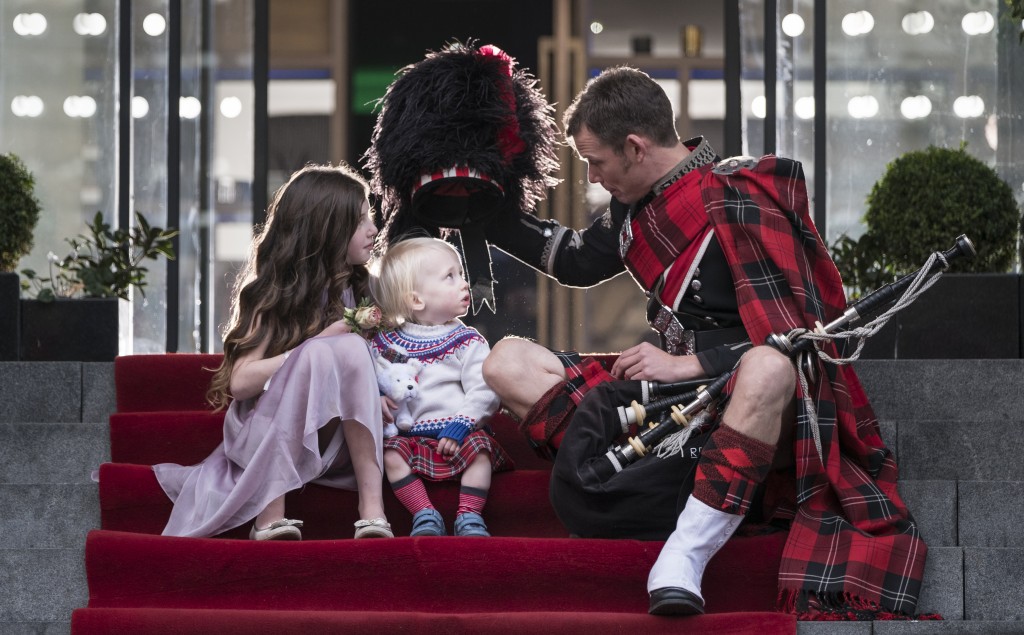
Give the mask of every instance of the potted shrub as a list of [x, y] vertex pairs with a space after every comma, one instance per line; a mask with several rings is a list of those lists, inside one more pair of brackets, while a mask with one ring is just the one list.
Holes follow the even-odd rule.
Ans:
[[119, 303], [128, 300], [133, 288], [143, 295], [148, 270], [144, 262], [161, 257], [174, 258], [173, 238], [179, 232], [150, 225], [143, 215], [135, 213], [136, 224], [131, 228], [112, 229], [99, 211], [88, 226], [88, 233], [67, 241], [71, 249], [64, 259], [51, 252], [48, 257], [50, 264], [48, 275], [42, 276], [29, 269], [22, 270], [21, 288], [36, 298], [21, 300], [21, 359], [31, 361], [53, 360], [76, 361], [112, 361], [118, 353], [118, 325]]
[[948, 249], [959, 234], [966, 234], [977, 248], [977, 257], [955, 261], [934, 287], [897, 315], [880, 334], [879, 341], [866, 348], [871, 356], [905, 358], [1000, 358], [1020, 356], [1020, 275], [1009, 273], [1015, 261], [1021, 214], [1010, 187], [988, 166], [961, 148], [953, 149], [933, 147], [904, 154], [889, 164], [867, 198], [866, 233], [856, 242], [844, 236], [831, 247], [845, 282], [852, 287], [852, 295], [872, 290], [880, 284], [919, 269], [933, 252]]
[[0, 155], [0, 361], [18, 359], [19, 325], [19, 301], [20, 293], [18, 276], [14, 272], [20, 259], [31, 251], [33, 243], [33, 233], [39, 217], [39, 203], [34, 194], [34, 177], [15, 154]]

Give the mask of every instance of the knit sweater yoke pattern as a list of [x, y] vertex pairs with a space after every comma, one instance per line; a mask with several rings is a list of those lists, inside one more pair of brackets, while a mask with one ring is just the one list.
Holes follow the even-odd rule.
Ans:
[[481, 420], [495, 412], [499, 404], [499, 398], [483, 381], [482, 364], [490, 350], [487, 342], [480, 333], [458, 320], [443, 325], [429, 326], [407, 323], [398, 329], [377, 334], [372, 341], [373, 352], [379, 356], [386, 349], [392, 349], [421, 362], [423, 366], [418, 376], [419, 395], [409, 406], [414, 423], [407, 435], [437, 438], [451, 438], [461, 443], [468, 434], [480, 427]]

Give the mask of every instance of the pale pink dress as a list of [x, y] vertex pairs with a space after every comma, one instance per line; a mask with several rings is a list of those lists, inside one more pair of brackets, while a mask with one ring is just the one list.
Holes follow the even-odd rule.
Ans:
[[373, 365], [366, 340], [354, 334], [309, 339], [291, 352], [282, 367], [273, 375], [265, 392], [257, 398], [232, 403], [225, 414], [224, 441], [201, 463], [190, 467], [166, 463], [153, 466], [157, 479], [175, 505], [163, 535], [198, 537], [213, 536], [251, 521], [271, 500], [311, 482], [351, 490], [358, 489], [341, 426], [337, 428], [322, 458], [319, 452], [318, 430], [333, 419], [358, 421], [370, 430], [374, 440], [376, 460], [383, 473], [381, 404]]

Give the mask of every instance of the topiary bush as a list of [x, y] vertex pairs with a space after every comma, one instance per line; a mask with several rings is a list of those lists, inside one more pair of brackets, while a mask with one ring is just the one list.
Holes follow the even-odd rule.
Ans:
[[1016, 255], [1017, 237], [1021, 214], [1011, 188], [986, 164], [966, 152], [963, 146], [956, 150], [932, 146], [924, 150], [908, 152], [890, 163], [882, 177], [873, 187], [867, 198], [867, 209], [864, 219], [867, 226], [866, 238], [886, 256], [896, 272], [902, 274], [918, 270], [934, 251], [947, 249], [958, 235], [965, 234], [973, 241], [978, 253], [974, 259], [961, 259], [951, 264], [950, 271], [971, 272], [1006, 272], [1013, 266]]
[[15, 154], [0, 155], [0, 272], [9, 272], [14, 271], [20, 259], [31, 251], [33, 244], [33, 233], [39, 218], [40, 209], [38, 200], [34, 196], [34, 177]]

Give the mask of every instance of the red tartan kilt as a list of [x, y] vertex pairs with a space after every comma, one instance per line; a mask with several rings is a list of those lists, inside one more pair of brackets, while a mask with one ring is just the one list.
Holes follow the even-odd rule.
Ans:
[[384, 440], [384, 449], [398, 451], [414, 473], [430, 481], [457, 480], [461, 473], [465, 471], [480, 452], [489, 452], [493, 471], [497, 472], [514, 469], [514, 463], [511, 458], [495, 439], [486, 433], [478, 430], [471, 433], [465, 438], [458, 451], [446, 458], [437, 451], [438, 440], [433, 438], [397, 436]]
[[615, 379], [607, 370], [600, 359], [593, 357], [580, 358], [579, 354], [572, 352], [555, 352], [565, 369], [568, 381], [557, 384], [547, 391], [530, 410], [520, 423], [519, 429], [529, 441], [537, 454], [543, 458], [551, 460], [559, 447], [578, 404], [590, 389], [601, 384]]

